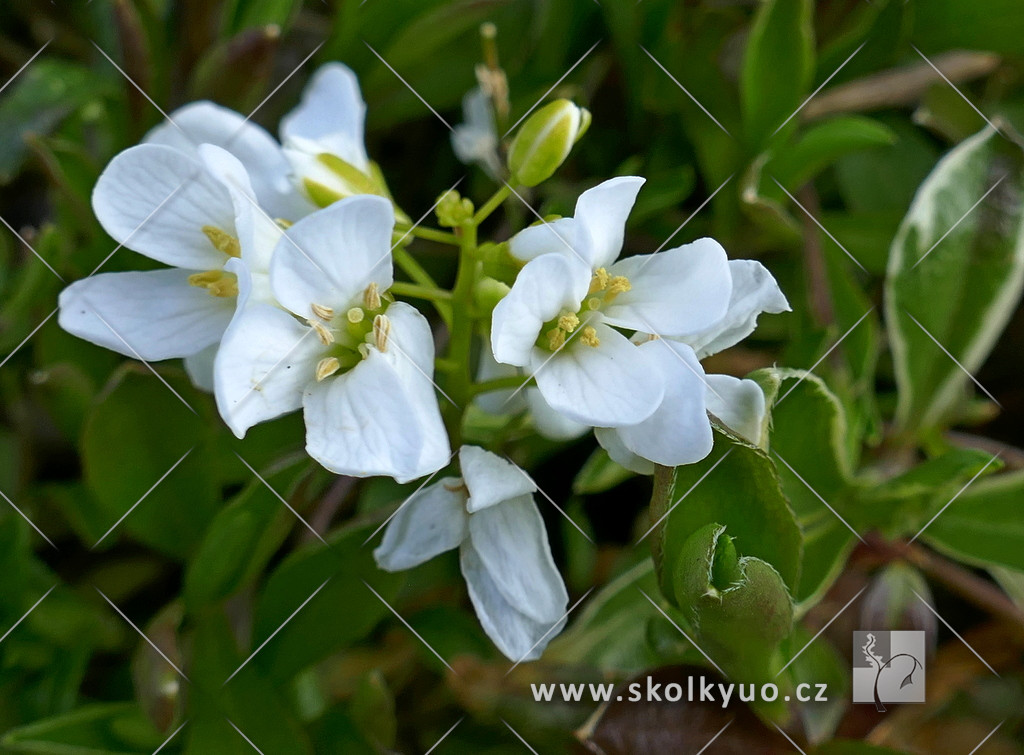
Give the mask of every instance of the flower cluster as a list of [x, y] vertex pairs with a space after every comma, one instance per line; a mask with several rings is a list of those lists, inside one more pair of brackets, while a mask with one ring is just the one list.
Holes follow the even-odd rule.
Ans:
[[[486, 412], [530, 416], [538, 434], [565, 440], [593, 431], [612, 459], [637, 473], [699, 461], [712, 449], [712, 419], [756, 444], [763, 430], [764, 396], [753, 381], [704, 373], [700, 360], [749, 336], [760, 314], [789, 309], [774, 278], [756, 261], [730, 260], [718, 242], [705, 238], [667, 251], [621, 258], [627, 218], [644, 181], [634, 176], [616, 177], [580, 194], [574, 216], [536, 224], [497, 244], [478, 244], [477, 227], [510, 195], [512, 183], [534, 186], [553, 174], [588, 127], [590, 113], [562, 99], [539, 109], [505, 146], [495, 130], [495, 80], [466, 96], [467, 123], [453, 132], [455, 153], [500, 182], [497, 194], [477, 211], [470, 200], [449, 192], [437, 203], [439, 222], [454, 232], [416, 227], [397, 206], [364, 144], [365, 106], [354, 74], [341, 64], [328, 64], [315, 73], [298, 107], [281, 121], [280, 141], [239, 114], [207, 102], [191, 103], [110, 162], [94, 189], [93, 206], [98, 220], [117, 243], [166, 266], [156, 270], [94, 274], [70, 285], [60, 297], [60, 323], [67, 332], [145, 362], [181, 358], [195, 386], [213, 392], [220, 415], [238, 438], [254, 425], [302, 409], [308, 454], [331, 472], [358, 477], [381, 475], [406, 483], [451, 466], [455, 472], [417, 491], [394, 515], [375, 554], [381, 568], [402, 571], [456, 547], [472, 603], [485, 629], [502, 652], [516, 661], [536, 657], [565, 621], [567, 593], [555, 566], [529, 475], [510, 461], [477, 445], [462, 445], [466, 407], [474, 402]], [[400, 245], [418, 234], [459, 250], [458, 278], [451, 291], [437, 286]], [[430, 301], [448, 327], [443, 365], [435, 359], [435, 335], [427, 318], [403, 297]], [[434, 369], [453, 400], [442, 418]], [[395, 265], [402, 262], [414, 282], [395, 281]], [[505, 279], [484, 274], [498, 256]]]

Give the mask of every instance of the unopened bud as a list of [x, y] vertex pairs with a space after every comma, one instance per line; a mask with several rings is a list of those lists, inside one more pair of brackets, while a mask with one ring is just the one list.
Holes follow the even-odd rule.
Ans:
[[474, 206], [471, 199], [462, 197], [457, 191], [449, 190], [441, 195], [435, 210], [440, 225], [448, 227], [458, 227], [470, 220], [474, 213]]
[[526, 120], [515, 136], [508, 154], [508, 167], [515, 181], [522, 185], [532, 187], [549, 178], [565, 160], [575, 142], [583, 135], [590, 123], [591, 117], [589, 111], [565, 99], [560, 99], [543, 107]]

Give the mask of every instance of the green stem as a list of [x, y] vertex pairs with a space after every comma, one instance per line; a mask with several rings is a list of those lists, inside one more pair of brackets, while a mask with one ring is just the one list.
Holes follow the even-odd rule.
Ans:
[[475, 259], [477, 240], [477, 227], [474, 221], [470, 221], [460, 229], [460, 248], [458, 272], [452, 294], [452, 317], [451, 334], [447, 358], [453, 365], [453, 369], [449, 374], [448, 388], [454, 405], [448, 404], [445, 408], [445, 420], [453, 449], [461, 445], [461, 429], [463, 414], [472, 397], [471, 351], [473, 331], [472, 309], [474, 289], [481, 264]]
[[428, 227], [420, 226], [416, 226], [406, 229], [396, 229], [403, 235], [411, 235], [419, 238], [453, 246], [459, 246], [460, 242], [459, 238], [456, 234]]
[[450, 301], [452, 296], [451, 292], [439, 288], [401, 281], [395, 281], [390, 288], [391, 291], [399, 295], [431, 301]]
[[474, 396], [489, 392], [503, 390], [522, 388], [531, 382], [532, 378], [519, 375], [513, 375], [489, 380], [476, 384], [471, 387], [471, 394]]
[[512, 188], [507, 184], [503, 184], [488, 201], [478, 209], [472, 219], [472, 224], [476, 227], [481, 223], [505, 201], [512, 194]]
[[[392, 253], [395, 264], [413, 280], [415, 284], [400, 282], [395, 282], [392, 287], [397, 293], [402, 294], [401, 288], [417, 285], [417, 293], [408, 292], [404, 295], [418, 296], [421, 291], [445, 292], [438, 285], [429, 274], [407, 250], [395, 247]], [[450, 297], [443, 298], [430, 298], [435, 309], [445, 324], [451, 329], [453, 322], [452, 308], [449, 302]]]

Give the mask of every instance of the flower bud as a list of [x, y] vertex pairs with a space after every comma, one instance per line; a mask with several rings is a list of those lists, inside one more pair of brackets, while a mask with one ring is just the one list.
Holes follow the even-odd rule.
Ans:
[[475, 303], [481, 312], [490, 313], [501, 299], [509, 292], [510, 287], [505, 283], [490, 277], [483, 277], [477, 283], [473, 293]]
[[458, 227], [470, 220], [473, 216], [475, 209], [471, 199], [462, 197], [457, 191], [449, 190], [442, 194], [438, 201], [435, 211], [440, 225], [447, 227]]
[[526, 120], [515, 136], [508, 154], [508, 167], [515, 181], [521, 185], [532, 187], [549, 178], [566, 159], [573, 145], [585, 132], [590, 123], [591, 117], [589, 111], [565, 99], [560, 99], [543, 107]]

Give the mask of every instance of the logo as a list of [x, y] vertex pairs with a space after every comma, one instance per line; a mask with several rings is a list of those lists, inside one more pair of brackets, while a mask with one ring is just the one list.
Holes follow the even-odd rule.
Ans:
[[925, 671], [926, 635], [925, 631], [855, 631], [853, 635], [853, 703], [874, 703], [878, 711], [885, 712], [885, 704], [925, 703]]

